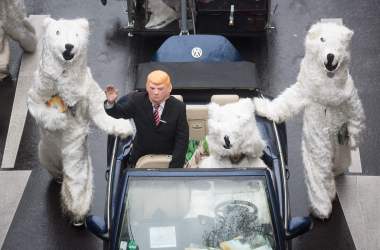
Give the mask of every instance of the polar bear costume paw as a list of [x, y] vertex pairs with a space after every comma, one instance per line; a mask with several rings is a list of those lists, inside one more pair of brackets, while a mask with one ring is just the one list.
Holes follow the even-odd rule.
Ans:
[[121, 119], [116, 120], [119, 121], [116, 123], [115, 121], [112, 133], [113, 134], [120, 136], [122, 138], [127, 138], [128, 136], [132, 136], [135, 134], [136, 130], [134, 123], [129, 120]]
[[360, 131], [356, 128], [352, 126], [348, 125], [347, 130], [348, 130], [349, 140], [349, 145], [351, 149], [356, 149], [359, 145], [361, 142], [361, 140]]
[[276, 122], [279, 122], [279, 120], [271, 114], [270, 109], [270, 100], [269, 100], [265, 98], [253, 98], [253, 100], [255, 108], [255, 112], [259, 115], [267, 118]]
[[62, 113], [53, 108], [48, 108], [45, 115], [45, 120], [42, 125], [45, 129], [52, 131], [60, 130], [65, 128], [67, 125], [67, 115], [64, 113]]

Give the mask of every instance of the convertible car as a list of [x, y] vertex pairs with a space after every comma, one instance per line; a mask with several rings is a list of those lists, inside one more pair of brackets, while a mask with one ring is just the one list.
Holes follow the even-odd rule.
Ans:
[[[148, 250], [152, 249], [179, 250], [231, 249], [242, 250], [291, 249], [291, 239], [308, 231], [313, 226], [310, 217], [291, 217], [287, 181], [290, 174], [287, 168], [287, 145], [285, 123], [277, 124], [257, 115], [256, 120], [262, 137], [266, 143], [262, 160], [267, 164], [264, 168], [228, 169], [168, 169], [170, 155], [149, 155], [141, 158], [134, 169], [126, 168], [124, 158], [133, 143], [132, 139], [124, 140], [115, 139], [110, 142], [107, 175], [108, 185], [105, 217], [92, 215], [87, 218], [86, 225], [89, 230], [104, 240], [105, 249], [122, 250], [133, 249]], [[138, 64], [136, 91], [144, 90], [146, 75], [154, 69], [163, 69], [171, 75], [173, 86], [173, 94], [186, 103], [187, 115], [191, 139], [199, 140], [207, 136], [207, 103], [212, 102], [225, 103], [237, 101], [240, 97], [263, 98], [254, 63], [242, 60], [240, 54], [224, 36], [208, 35], [170, 36], [157, 51], [150, 62]]]
[[[128, 168], [124, 162], [133, 144], [133, 138], [121, 140], [114, 138], [109, 140], [106, 176], [108, 182], [106, 208], [104, 216], [90, 215], [86, 220], [87, 229], [104, 240], [104, 249], [121, 250], [133, 249], [148, 250], [159, 249], [168, 250], [248, 250], [291, 249], [291, 239], [310, 230], [313, 221], [308, 217], [291, 217], [287, 181], [290, 174], [287, 167], [287, 144], [285, 123], [278, 124], [256, 115], [257, 126], [266, 144], [262, 158], [266, 166], [259, 168], [252, 168], [206, 169], [192, 168], [168, 169], [171, 155], [145, 155], [137, 161], [135, 168]], [[185, 103], [191, 140], [202, 140], [208, 133], [208, 103], [213, 102], [223, 104], [238, 101], [241, 97], [263, 98], [254, 62], [243, 61], [240, 53], [225, 37], [218, 35], [187, 35], [186, 4], [182, 4], [181, 35], [169, 37], [154, 54], [151, 61], [138, 64], [135, 91], [144, 91], [147, 75], [153, 70], [161, 69], [169, 73], [173, 86], [172, 94]], [[263, 2], [264, 1], [235, 1], [241, 3]], [[118, 101], [125, 101], [125, 96]], [[198, 1], [205, 3], [213, 1]]]

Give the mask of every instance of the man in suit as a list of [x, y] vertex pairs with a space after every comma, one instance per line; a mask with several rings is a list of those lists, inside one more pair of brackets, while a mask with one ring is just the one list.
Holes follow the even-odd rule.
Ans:
[[124, 102], [115, 102], [118, 96], [117, 91], [112, 85], [107, 86], [105, 91], [107, 98], [105, 105], [106, 112], [110, 115], [116, 118], [133, 118], [135, 123], [137, 132], [134, 140], [132, 150], [128, 162], [133, 167], [140, 157], [149, 154], [169, 154], [173, 156], [169, 166], [171, 168], [179, 168], [183, 167], [189, 139], [189, 130], [187, 122], [185, 104], [170, 95], [172, 86], [169, 75], [165, 72], [160, 70], [155, 70], [148, 75], [146, 85], [146, 92], [135, 92], [128, 95]]

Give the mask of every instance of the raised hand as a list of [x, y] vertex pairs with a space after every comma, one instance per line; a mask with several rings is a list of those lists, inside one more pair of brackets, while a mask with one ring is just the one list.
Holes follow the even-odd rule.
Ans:
[[107, 101], [109, 104], [113, 104], [116, 100], [118, 96], [118, 90], [112, 85], [107, 85], [105, 91], [106, 96], [107, 100]]

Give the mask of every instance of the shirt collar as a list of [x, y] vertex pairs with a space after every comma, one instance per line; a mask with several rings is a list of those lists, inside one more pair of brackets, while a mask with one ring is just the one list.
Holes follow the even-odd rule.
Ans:
[[[162, 110], [164, 109], [165, 103], [167, 101], [164, 101], [159, 104], [159, 109]], [[154, 108], [155, 104], [151, 103], [154, 110]]]

